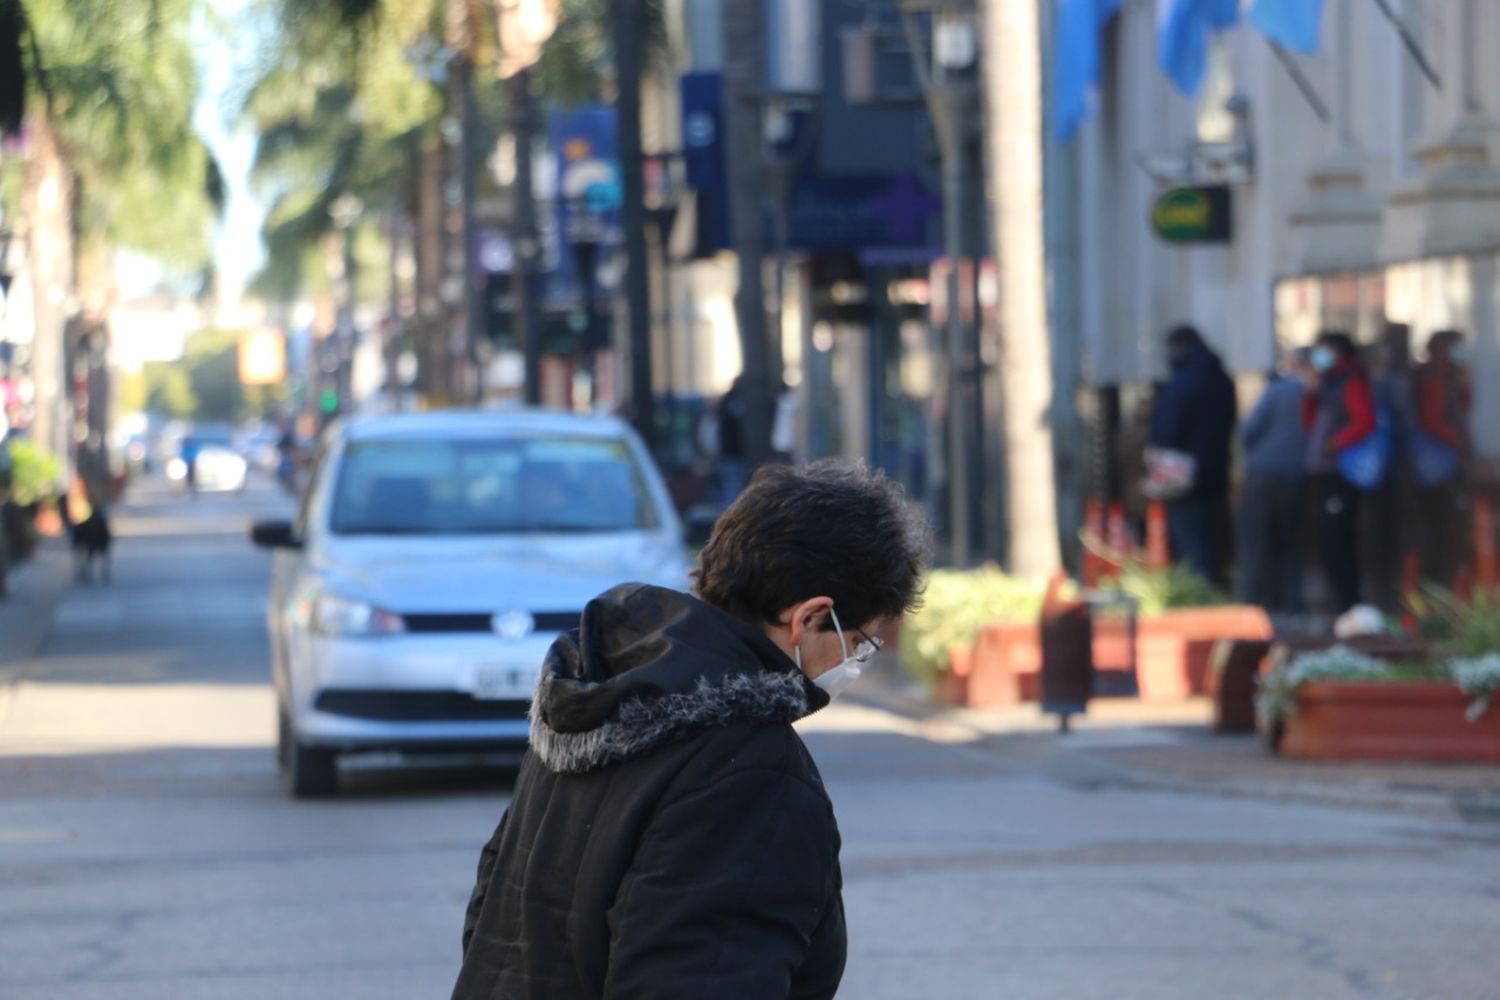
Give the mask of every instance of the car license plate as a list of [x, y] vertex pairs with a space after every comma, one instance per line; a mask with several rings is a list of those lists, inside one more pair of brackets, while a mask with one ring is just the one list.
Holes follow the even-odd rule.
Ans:
[[522, 699], [531, 697], [537, 673], [531, 668], [481, 664], [476, 671], [472, 694], [477, 699], [491, 700], [506, 699]]

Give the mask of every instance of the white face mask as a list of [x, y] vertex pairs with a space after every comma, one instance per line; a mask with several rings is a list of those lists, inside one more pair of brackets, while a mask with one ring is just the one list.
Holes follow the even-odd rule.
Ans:
[[[832, 700], [862, 676], [862, 668], [860, 658], [850, 653], [836, 613], [830, 608], [830, 615], [844, 655], [840, 663], [836, 666], [814, 678], [813, 683], [826, 692]], [[799, 670], [802, 666], [800, 644], [794, 651], [794, 658]]]

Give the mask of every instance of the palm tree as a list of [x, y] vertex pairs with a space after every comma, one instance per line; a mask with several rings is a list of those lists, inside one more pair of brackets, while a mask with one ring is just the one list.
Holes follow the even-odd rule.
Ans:
[[38, 0], [10, 0], [0, 8], [0, 63], [19, 54], [19, 66], [6, 67], [16, 85], [0, 108], [0, 129], [24, 117], [28, 148], [20, 163], [5, 166], [20, 173], [13, 204], [22, 220], [27, 249], [27, 268], [34, 287], [36, 334], [33, 365], [41, 396], [35, 437], [60, 455], [69, 452], [63, 371], [64, 331], [75, 301], [96, 312], [106, 308], [111, 294], [110, 249], [129, 246], [189, 269], [204, 266], [210, 257], [211, 223], [222, 198], [222, 183], [212, 159], [191, 125], [197, 77], [189, 31], [198, 0], [158, 0], [150, 4], [81, 0], [61, 4]]
[[983, 7], [988, 186], [995, 256], [999, 264], [998, 312], [1001, 344], [1002, 402], [1008, 561], [1013, 572], [1038, 579], [1058, 570], [1060, 557], [1052, 433], [1049, 417], [1053, 400], [1042, 221], [1042, 130], [1038, 0], [985, 0]]

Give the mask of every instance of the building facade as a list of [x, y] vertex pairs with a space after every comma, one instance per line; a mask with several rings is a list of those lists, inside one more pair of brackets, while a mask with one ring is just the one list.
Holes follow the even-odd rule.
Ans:
[[[1476, 388], [1500, 379], [1500, 168], [1500, 64], [1487, 55], [1500, 49], [1500, 5], [1482, 0], [1392, 0], [1391, 5], [1437, 79], [1430, 79], [1379, 5], [1358, 0], [1325, 0], [1321, 48], [1315, 56], [1280, 55], [1246, 23], [1215, 39], [1207, 80], [1196, 102], [1178, 96], [1156, 64], [1157, 5], [1151, 0], [1125, 0], [1106, 33], [1097, 108], [1072, 142], [1055, 150], [1055, 199], [1070, 206], [1053, 269], [1072, 278], [1087, 385], [1141, 385], [1162, 375], [1161, 336], [1173, 323], [1194, 322], [1237, 375], [1253, 376], [1271, 369], [1281, 348], [1307, 343], [1321, 328], [1343, 329], [1372, 344], [1388, 322], [1410, 324], [1417, 356], [1433, 331], [1454, 326], [1471, 336]], [[1153, 199], [1164, 189], [1183, 184], [1227, 185], [1233, 214], [1232, 237], [1223, 244], [1180, 246], [1165, 243], [1148, 224]], [[1500, 396], [1475, 393], [1475, 441], [1493, 458], [1500, 457], [1500, 439], [1484, 430], [1500, 427]]]

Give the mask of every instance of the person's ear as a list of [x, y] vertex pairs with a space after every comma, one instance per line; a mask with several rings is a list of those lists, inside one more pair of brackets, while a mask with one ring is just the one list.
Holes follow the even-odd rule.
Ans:
[[797, 647], [803, 635], [817, 630], [818, 625], [833, 607], [832, 598], [825, 596], [817, 596], [802, 602], [792, 609], [790, 625], [792, 646]]

